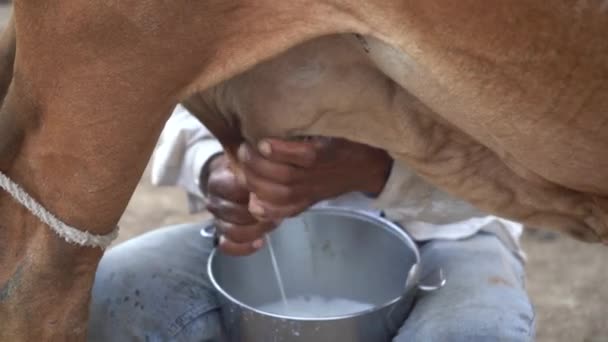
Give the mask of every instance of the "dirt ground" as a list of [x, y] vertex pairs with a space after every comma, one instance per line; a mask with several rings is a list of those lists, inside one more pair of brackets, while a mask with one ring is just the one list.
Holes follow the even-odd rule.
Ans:
[[[528, 287], [537, 311], [538, 323], [537, 340], [543, 342], [608, 342], [608, 286], [603, 285], [608, 279], [608, 248], [600, 246], [582, 244], [561, 236], [537, 232], [525, 234], [523, 242], [529, 258], [527, 265]], [[119, 240], [123, 241], [149, 230], [169, 224], [202, 220], [209, 216], [205, 214], [193, 216], [187, 214], [185, 195], [177, 189], [151, 187], [146, 173], [121, 220], [122, 231]], [[0, 27], [4, 24], [8, 17], [9, 7], [0, 6]]]

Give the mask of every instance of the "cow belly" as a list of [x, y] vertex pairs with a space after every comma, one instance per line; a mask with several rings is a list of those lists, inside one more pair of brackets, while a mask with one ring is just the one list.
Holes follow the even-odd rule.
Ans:
[[[253, 142], [268, 136], [321, 135], [341, 137], [384, 148], [397, 158], [405, 162], [428, 181], [457, 196], [465, 199], [484, 210], [521, 221], [533, 226], [554, 228], [589, 241], [596, 241], [608, 234], [600, 215], [601, 211], [591, 196], [569, 189], [545, 174], [536, 172], [530, 162], [511, 151], [517, 148], [496, 138], [500, 132], [493, 131], [475, 121], [480, 115], [460, 115], [459, 105], [440, 93], [443, 87], [432, 79], [431, 74], [404, 55], [395, 55], [396, 50], [376, 49], [376, 42], [359, 41], [351, 36], [333, 36], [316, 40], [300, 46], [206, 92], [208, 107], [218, 112], [202, 114], [203, 121], [218, 113], [229, 122], [239, 122], [232, 129], [240, 128], [244, 139]], [[543, 154], [533, 150], [526, 157], [538, 159], [540, 166], [547, 162]], [[449, 107], [453, 103], [454, 112], [438, 112], [435, 108]]]

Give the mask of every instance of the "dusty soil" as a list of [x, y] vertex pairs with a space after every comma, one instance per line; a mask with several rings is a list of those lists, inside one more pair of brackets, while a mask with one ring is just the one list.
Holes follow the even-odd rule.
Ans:
[[[561, 236], [537, 232], [525, 234], [523, 242], [529, 257], [527, 268], [529, 292], [536, 307], [538, 320], [538, 342], [608, 342], [608, 286], [604, 286], [608, 281], [608, 247], [583, 244]], [[119, 240], [123, 241], [149, 230], [170, 224], [195, 221], [205, 219], [208, 215], [188, 215], [185, 196], [180, 190], [165, 188], [156, 188], [150, 185], [146, 173], [141, 182], [121, 220], [122, 231]], [[0, 4], [0, 26], [4, 26], [8, 17], [9, 7]]]

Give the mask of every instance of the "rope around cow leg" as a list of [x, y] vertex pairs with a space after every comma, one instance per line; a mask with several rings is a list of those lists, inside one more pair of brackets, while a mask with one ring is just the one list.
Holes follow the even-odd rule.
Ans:
[[49, 212], [39, 203], [25, 192], [21, 187], [0, 171], [0, 187], [10, 194], [16, 201], [27, 209], [44, 223], [50, 227], [53, 231], [67, 242], [71, 244], [88, 247], [97, 247], [102, 249], [106, 249], [118, 235], [119, 228], [118, 226], [110, 233], [106, 235], [96, 235], [83, 231], [77, 229], [66, 224]]

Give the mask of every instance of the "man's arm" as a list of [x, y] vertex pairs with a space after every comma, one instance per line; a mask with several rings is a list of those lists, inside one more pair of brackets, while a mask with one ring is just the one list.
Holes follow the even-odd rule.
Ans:
[[203, 210], [203, 201], [204, 195], [201, 190], [200, 181], [207, 178], [202, 175], [208, 168], [209, 162], [216, 156], [223, 152], [222, 147], [215, 137], [183, 106], [178, 105], [166, 125], [161, 135], [152, 159], [151, 182], [157, 186], [179, 186], [187, 192], [191, 211], [194, 212]]

